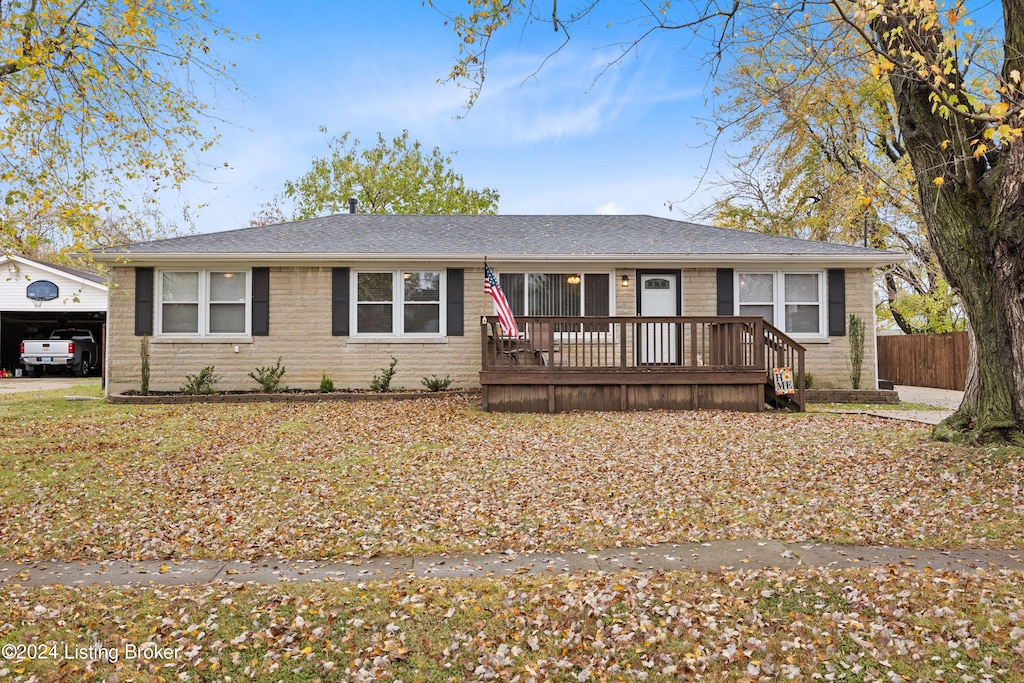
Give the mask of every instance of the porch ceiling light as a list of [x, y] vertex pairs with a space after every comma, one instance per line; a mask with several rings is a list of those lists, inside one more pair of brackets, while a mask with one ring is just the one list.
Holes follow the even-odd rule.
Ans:
[[580, 284], [581, 280], [581, 276], [578, 274], [573, 274], [568, 276], [566, 280], [568, 284], [575, 285]]

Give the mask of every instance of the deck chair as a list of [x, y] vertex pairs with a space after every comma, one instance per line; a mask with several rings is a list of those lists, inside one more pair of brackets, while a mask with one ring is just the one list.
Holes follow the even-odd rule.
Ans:
[[561, 356], [558, 339], [554, 332], [554, 323], [533, 323], [530, 330], [530, 347], [535, 357], [545, 366], [554, 366], [561, 365]]
[[519, 365], [519, 358], [526, 351], [525, 344], [525, 336], [521, 330], [516, 336], [507, 335], [498, 322], [492, 322], [489, 337], [491, 343], [493, 344], [497, 351], [508, 359], [508, 364], [515, 365]]

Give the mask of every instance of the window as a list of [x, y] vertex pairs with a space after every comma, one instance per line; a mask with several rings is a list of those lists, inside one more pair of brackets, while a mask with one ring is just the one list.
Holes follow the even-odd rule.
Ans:
[[441, 334], [442, 324], [442, 273], [438, 271], [386, 271], [382, 272], [358, 272], [354, 273], [356, 290], [355, 321], [355, 333], [370, 335], [436, 336]]
[[740, 273], [738, 287], [739, 315], [750, 316], [759, 315], [774, 326], [775, 321], [774, 308], [775, 295], [774, 274], [770, 273]]
[[161, 271], [158, 281], [159, 320], [158, 329], [160, 335], [216, 336], [220, 335], [247, 336], [249, 332], [250, 308], [250, 279], [248, 271], [200, 270], [196, 271]]
[[823, 278], [821, 272], [770, 272], [766, 273], [736, 273], [737, 315], [759, 315], [789, 335], [820, 336], [824, 334]]
[[672, 283], [670, 280], [663, 278], [649, 278], [644, 283], [644, 288], [647, 290], [670, 290]]
[[606, 273], [500, 273], [500, 283], [514, 315], [543, 316], [611, 316], [610, 291], [611, 275]]
[[788, 273], [783, 275], [784, 283], [785, 331], [792, 334], [818, 334], [822, 332], [821, 317], [821, 300], [820, 285], [821, 277], [817, 274], [796, 274]]

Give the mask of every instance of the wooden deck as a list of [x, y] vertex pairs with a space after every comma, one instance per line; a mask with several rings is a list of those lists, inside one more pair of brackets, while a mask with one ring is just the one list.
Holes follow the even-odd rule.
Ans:
[[[523, 317], [517, 319], [520, 334], [515, 337], [504, 336], [495, 316], [486, 318], [481, 327], [482, 370], [480, 374], [484, 410], [520, 412], [557, 412], [580, 410], [720, 409], [759, 412], [767, 405], [803, 411], [804, 348], [759, 317]], [[776, 395], [772, 369], [791, 367], [796, 394]]]

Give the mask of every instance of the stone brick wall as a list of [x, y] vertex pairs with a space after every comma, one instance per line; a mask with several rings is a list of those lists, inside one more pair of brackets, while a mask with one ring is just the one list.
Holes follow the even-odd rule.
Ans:
[[[398, 339], [383, 341], [331, 336], [331, 266], [272, 266], [270, 274], [270, 336], [239, 339], [150, 339], [151, 391], [176, 391], [185, 381], [185, 374], [194, 374], [209, 364], [221, 378], [217, 388], [228, 390], [254, 389], [257, 385], [247, 374], [258, 366], [273, 366], [279, 356], [287, 370], [283, 382], [292, 388], [318, 388], [322, 373], [327, 372], [338, 388], [366, 389], [373, 375], [389, 364], [392, 355], [398, 359], [393, 387], [419, 389], [424, 375], [452, 376], [452, 388], [477, 388], [480, 359], [480, 315], [491, 310], [482, 290], [483, 267], [465, 268], [465, 336], [424, 340]], [[116, 266], [112, 268], [107, 351], [108, 383], [110, 394], [139, 389], [141, 379], [140, 338], [134, 335], [134, 266]], [[814, 374], [814, 387], [849, 387], [849, 337], [832, 337], [820, 342], [807, 342], [807, 370]], [[846, 279], [847, 312], [857, 314], [868, 323], [862, 388], [874, 388], [873, 281], [869, 269], [849, 270]], [[682, 272], [683, 315], [712, 316], [716, 314], [716, 272], [714, 268], [684, 268]], [[635, 316], [637, 279], [634, 268], [615, 269], [615, 315]], [[622, 287], [621, 275], [630, 275], [630, 285]], [[400, 268], [400, 264], [380, 264], [383, 269]], [[443, 268], [444, 264], [421, 264], [426, 268]]]
[[[846, 306], [847, 316], [853, 312], [866, 322], [865, 355], [863, 364], [861, 388], [872, 388], [876, 387], [875, 360], [873, 277], [870, 269], [846, 269]], [[849, 336], [802, 342], [806, 349], [805, 360], [806, 371], [812, 373], [814, 386], [822, 388], [850, 388], [849, 367]], [[712, 316], [717, 312], [717, 293], [716, 268], [693, 268], [683, 270], [683, 315]]]
[[[282, 382], [292, 388], [318, 388], [323, 372], [331, 377], [338, 388], [367, 388], [373, 375], [389, 364], [392, 355], [398, 359], [392, 387], [420, 389], [422, 377], [451, 375], [453, 388], [477, 387], [480, 364], [479, 316], [483, 309], [482, 269], [465, 269], [465, 336], [426, 340], [396, 339], [383, 342], [331, 336], [331, 267], [281, 266], [270, 268], [270, 336], [222, 340], [150, 338], [151, 391], [177, 391], [185, 381], [185, 374], [194, 374], [207, 365], [214, 365], [220, 390], [254, 389], [257, 385], [247, 374], [257, 367], [274, 366], [279, 356], [287, 370]], [[108, 321], [108, 385], [111, 394], [139, 388], [141, 379], [140, 338], [134, 335], [134, 267], [114, 267], [111, 277], [117, 286], [112, 294]]]

